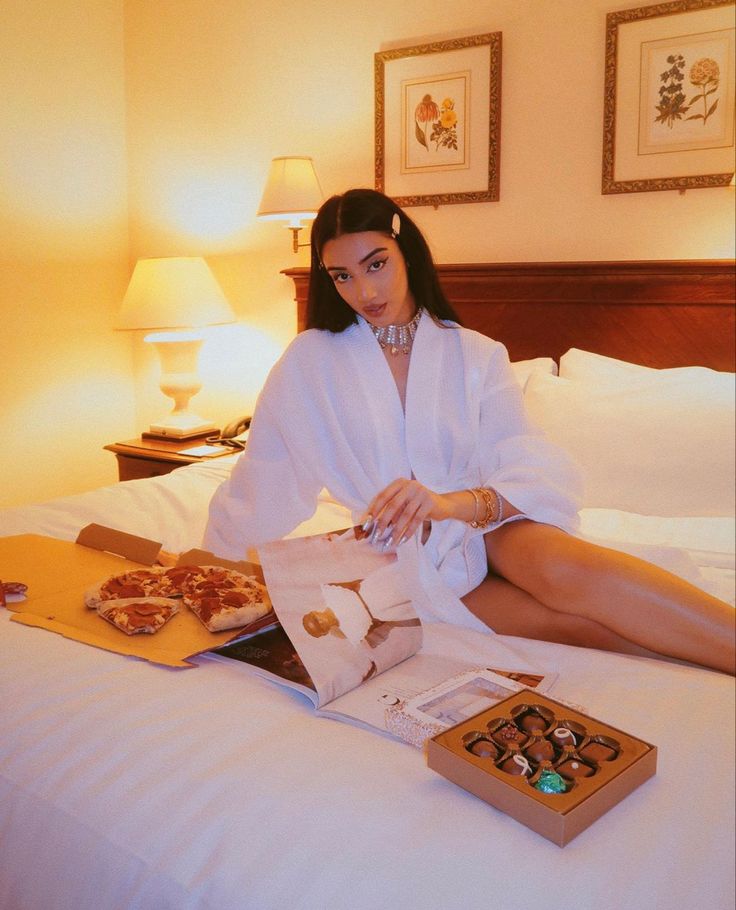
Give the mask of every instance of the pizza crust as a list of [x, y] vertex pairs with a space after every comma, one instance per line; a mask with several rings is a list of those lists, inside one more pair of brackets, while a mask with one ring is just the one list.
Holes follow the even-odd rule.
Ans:
[[167, 577], [164, 567], [153, 566], [145, 568], [137, 569], [111, 576], [103, 581], [93, 586], [86, 591], [84, 596], [85, 604], [91, 609], [98, 609], [101, 604], [107, 601], [121, 599], [155, 597], [165, 597], [178, 596], [173, 581]]

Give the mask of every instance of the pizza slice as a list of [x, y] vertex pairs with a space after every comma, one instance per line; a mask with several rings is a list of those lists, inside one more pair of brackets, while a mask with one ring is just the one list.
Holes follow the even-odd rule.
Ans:
[[128, 635], [141, 634], [152, 634], [158, 631], [179, 611], [179, 603], [174, 599], [151, 596], [113, 599], [98, 604], [97, 611], [100, 616]]

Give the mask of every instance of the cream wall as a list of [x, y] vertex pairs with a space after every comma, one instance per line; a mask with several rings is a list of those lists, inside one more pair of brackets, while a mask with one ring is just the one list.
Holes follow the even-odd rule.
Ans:
[[127, 277], [128, 257], [125, 122], [123, 67], [123, 8], [118, 0], [5, 0], [0, 6], [0, 306], [2, 317], [0, 404], [3, 432], [0, 450], [0, 504], [7, 505], [83, 490], [116, 479], [113, 457], [101, 447], [122, 432], [133, 432], [131, 340], [110, 333], [111, 320]]
[[137, 257], [205, 254], [240, 316], [239, 325], [212, 329], [201, 360], [206, 387], [194, 400], [197, 410], [221, 422], [251, 407], [264, 375], [295, 330], [292, 284], [279, 270], [308, 262], [305, 250], [294, 256], [284, 227], [256, 221], [255, 214], [271, 157], [284, 154], [312, 154], [326, 194], [373, 182], [373, 52], [466, 33], [503, 32], [501, 200], [495, 203], [412, 209], [440, 261], [712, 258], [734, 255], [733, 194], [721, 189], [600, 196], [600, 177], [605, 13], [637, 4], [590, 0], [373, 0], [280, 0], [5, 0], [0, 6], [0, 223], [4, 229], [0, 281], [4, 336], [0, 409], [6, 430], [0, 462], [2, 504], [46, 498], [115, 479], [114, 459], [100, 448], [105, 442], [129, 437], [166, 412], [170, 404], [158, 391], [157, 365], [141, 339], [112, 333], [113, 316]]
[[[249, 408], [268, 362], [294, 333], [292, 283], [278, 272], [283, 268], [307, 262], [306, 250], [292, 255], [284, 227], [257, 221], [255, 215], [270, 158], [287, 153], [312, 155], [326, 194], [373, 183], [373, 52], [455, 35], [502, 31], [503, 69], [501, 200], [495, 203], [412, 209], [412, 214], [427, 232], [438, 261], [712, 258], [733, 255], [734, 194], [723, 189], [602, 196], [600, 192], [605, 16], [612, 9], [630, 7], [605, 0], [373, 0], [320, 0], [316, 2], [241, 0], [127, 0], [126, 5], [126, 69], [128, 98], [131, 243], [133, 256], [205, 253], [224, 287], [253, 338], [240, 338], [230, 329], [218, 330], [220, 341], [229, 345], [216, 366], [214, 348], [204, 349], [208, 384], [196, 404], [221, 420]], [[161, 407], [154, 362], [139, 351], [139, 420], [153, 418]]]

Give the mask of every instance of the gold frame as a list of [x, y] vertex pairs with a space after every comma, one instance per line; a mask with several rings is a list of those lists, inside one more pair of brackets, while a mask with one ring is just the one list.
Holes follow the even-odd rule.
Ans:
[[[378, 52], [374, 56], [375, 108], [375, 188], [393, 198], [398, 205], [408, 206], [452, 204], [495, 201], [499, 200], [500, 165], [501, 67], [501, 32], [489, 33]], [[422, 175], [421, 179], [404, 176], [392, 165], [392, 155], [388, 153], [404, 123], [386, 123], [389, 103], [402, 87], [392, 70], [417, 64], [417, 68], [431, 72], [431, 60], [416, 61], [429, 55], [468, 51], [468, 55], [453, 55], [451, 60], [461, 63], [478, 49], [488, 48], [488, 86], [481, 99], [476, 95], [475, 104], [482, 104], [484, 120], [479, 132], [473, 132], [474, 117], [468, 117], [472, 143], [483, 143], [483, 160], [462, 169], [470, 172], [459, 179], [465, 182], [473, 181], [474, 185], [460, 189], [452, 185], [459, 180], [448, 173], [450, 168]], [[485, 152], [485, 132], [487, 128], [488, 134], [487, 167]], [[437, 80], [445, 80], [451, 77], [438, 75]], [[393, 129], [394, 133], [387, 137], [388, 129]], [[412, 188], [413, 181], [422, 185]], [[429, 190], [427, 184], [437, 184]]]
[[[660, 174], [645, 176], [634, 176], [627, 179], [616, 179], [617, 155], [616, 134], [631, 123], [631, 114], [627, 125], [624, 115], [617, 111], [617, 81], [622, 45], [621, 27], [630, 26], [629, 41], [636, 32], [631, 30], [647, 20], [678, 15], [685, 17], [723, 7], [734, 7], [734, 0], [675, 0], [670, 2], [607, 13], [606, 22], [604, 110], [602, 176], [602, 194], [610, 194], [703, 188], [729, 185], [733, 175], [733, 166], [730, 171], [678, 174], [673, 162], [673, 156], [663, 152], [656, 157], [662, 158]], [[704, 171], [713, 170], [707, 163], [708, 154], [697, 150], [684, 153], [691, 155], [700, 155]], [[733, 158], [734, 141], [732, 136], [730, 150]], [[682, 19], [683, 29], [687, 29], [687, 18]], [[641, 91], [641, 72], [636, 90]], [[690, 164], [685, 170], [698, 170]], [[671, 37], [665, 32], [664, 37]]]

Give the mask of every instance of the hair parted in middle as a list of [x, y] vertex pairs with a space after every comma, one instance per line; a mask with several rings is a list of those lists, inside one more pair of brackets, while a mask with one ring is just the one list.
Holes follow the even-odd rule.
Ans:
[[[356, 313], [341, 297], [332, 278], [322, 264], [322, 252], [327, 242], [341, 235], [373, 231], [391, 236], [397, 243], [406, 263], [409, 287], [416, 303], [438, 319], [461, 322], [442, 290], [429, 246], [418, 227], [406, 213], [388, 197], [376, 190], [357, 188], [329, 198], [320, 208], [311, 229], [311, 264], [306, 319], [306, 327], [327, 330], [337, 334], [358, 321]], [[401, 228], [395, 231], [397, 217]]]

